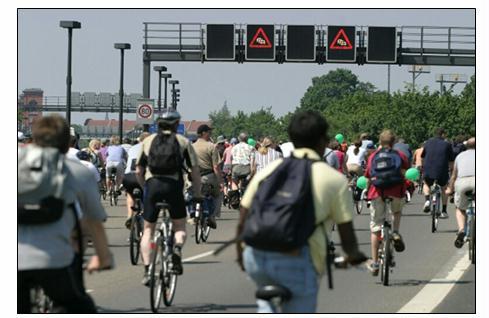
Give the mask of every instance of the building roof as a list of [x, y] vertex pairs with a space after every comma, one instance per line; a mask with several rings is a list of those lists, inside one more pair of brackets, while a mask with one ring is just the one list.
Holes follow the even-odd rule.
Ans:
[[[118, 127], [119, 121], [114, 119], [108, 120], [101, 120], [87, 119], [84, 124], [85, 126], [92, 127], [114, 127], [114, 128]], [[210, 125], [210, 121], [204, 121], [192, 120], [190, 121], [182, 121], [185, 127], [185, 131], [190, 132], [196, 132], [199, 126], [205, 124]], [[123, 129], [130, 129], [134, 128], [136, 124], [136, 120], [123, 120]]]

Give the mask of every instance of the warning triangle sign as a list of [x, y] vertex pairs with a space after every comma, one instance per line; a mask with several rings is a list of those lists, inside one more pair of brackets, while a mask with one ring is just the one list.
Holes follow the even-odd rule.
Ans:
[[264, 31], [263, 28], [259, 27], [256, 33], [249, 44], [250, 49], [251, 48], [272, 48], [272, 44], [271, 42]]
[[329, 48], [335, 50], [349, 50], [353, 49], [350, 40], [343, 29], [340, 29], [334, 39], [330, 44]]

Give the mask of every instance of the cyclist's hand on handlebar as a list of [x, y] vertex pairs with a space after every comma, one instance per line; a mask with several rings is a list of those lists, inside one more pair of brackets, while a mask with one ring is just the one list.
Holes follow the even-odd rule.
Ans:
[[109, 257], [104, 259], [100, 259], [98, 255], [95, 255], [91, 257], [88, 263], [84, 269], [90, 274], [95, 271], [109, 270], [114, 268], [115, 266], [114, 259], [112, 254], [111, 253]]
[[453, 194], [453, 190], [449, 187], [447, 187], [445, 191], [446, 194], [449, 195]]

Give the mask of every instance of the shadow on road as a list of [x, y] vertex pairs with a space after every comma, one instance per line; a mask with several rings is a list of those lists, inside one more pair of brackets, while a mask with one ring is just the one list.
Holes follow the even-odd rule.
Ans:
[[236, 309], [243, 309], [256, 308], [256, 304], [233, 304], [229, 305], [207, 304], [189, 304], [187, 305], [182, 305], [174, 306], [167, 308], [163, 308], [158, 312], [167, 313], [198, 313], [216, 311], [225, 311], [230, 310], [234, 313]]
[[202, 264], [211, 264], [222, 263], [219, 261], [188, 261], [189, 262], [185, 261], [186, 262], [182, 262], [187, 265]]
[[[448, 281], [438, 281], [418, 280], [400, 280], [398, 281], [394, 280], [389, 283], [389, 286], [396, 286], [407, 287], [424, 285], [431, 284], [454, 284], [458, 285], [463, 284], [469, 284], [474, 282], [472, 281], [456, 281], [452, 280]], [[383, 284], [380, 282], [375, 283], [378, 285]]]

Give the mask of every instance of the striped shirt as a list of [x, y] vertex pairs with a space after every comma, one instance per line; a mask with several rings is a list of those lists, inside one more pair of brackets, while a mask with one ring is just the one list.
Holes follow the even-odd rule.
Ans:
[[255, 157], [256, 171], [259, 172], [269, 164], [275, 160], [283, 157], [283, 155], [275, 150], [271, 148], [268, 148], [268, 152], [265, 154], [263, 154], [258, 151], [255, 152]]

